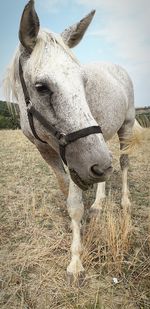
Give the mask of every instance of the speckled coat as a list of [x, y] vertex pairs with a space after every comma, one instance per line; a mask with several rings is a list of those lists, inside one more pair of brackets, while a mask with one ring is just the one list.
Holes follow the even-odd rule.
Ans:
[[[105, 197], [105, 183], [111, 171], [112, 157], [107, 145], [106, 141], [112, 138], [115, 133], [119, 135], [121, 148], [124, 147], [123, 138], [132, 132], [135, 121], [134, 96], [132, 83], [127, 73], [118, 65], [100, 63], [80, 65], [72, 53], [70, 49], [80, 42], [94, 15], [94, 10], [78, 23], [65, 30], [60, 36], [50, 32], [39, 30], [39, 20], [34, 7], [34, 1], [30, 0], [23, 12], [21, 20], [19, 33], [20, 45], [16, 53], [7, 75], [5, 82], [7, 92], [13, 93], [17, 100], [20, 108], [21, 122], [21, 128], [24, 133], [35, 145], [40, 152], [45, 161], [52, 167], [57, 177], [62, 190], [68, 198], [67, 203], [70, 216], [72, 220], [73, 236], [71, 261], [67, 269], [69, 274], [77, 275], [83, 271], [83, 267], [80, 258], [81, 247], [80, 234], [80, 224], [83, 213], [82, 193], [81, 188], [98, 182], [98, 192], [94, 206], [95, 210], [99, 207], [100, 199]], [[36, 139], [29, 124], [24, 96], [20, 81], [19, 70], [19, 58], [22, 66], [24, 79], [33, 105], [38, 112], [45, 117], [46, 121], [55, 127], [61, 132], [68, 133], [91, 126], [100, 125], [102, 130], [103, 134], [93, 134], [77, 140], [66, 147], [66, 158], [68, 167], [70, 171], [74, 171], [77, 175], [76, 179], [71, 175], [69, 190], [68, 195], [68, 179], [66, 174], [60, 157], [58, 143], [56, 139], [42, 125], [34, 116], [34, 126], [39, 137], [48, 143], [45, 144]], [[129, 205], [127, 181], [128, 155], [122, 154], [120, 160], [122, 171], [123, 186], [122, 193], [122, 205]]]

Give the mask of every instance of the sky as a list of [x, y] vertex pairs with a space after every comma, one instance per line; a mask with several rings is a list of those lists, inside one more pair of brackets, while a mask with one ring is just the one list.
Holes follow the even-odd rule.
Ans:
[[[150, 106], [150, 0], [35, 0], [35, 5], [40, 21], [41, 28], [48, 28], [54, 32], [61, 33], [64, 29], [80, 20], [93, 9], [96, 9], [96, 13], [84, 37], [78, 46], [73, 50], [80, 62], [84, 63], [100, 61], [116, 63], [124, 67], [128, 72], [132, 79], [135, 91], [135, 107]], [[24, 7], [27, 2], [26, 0], [0, 0], [0, 38], [1, 42], [0, 47], [0, 87], [6, 69], [18, 44], [18, 32], [21, 15]], [[4, 99], [1, 88], [0, 90], [0, 99]]]

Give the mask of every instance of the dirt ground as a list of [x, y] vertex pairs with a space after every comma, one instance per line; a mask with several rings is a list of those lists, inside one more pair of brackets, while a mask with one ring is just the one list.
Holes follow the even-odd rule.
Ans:
[[[0, 308], [5, 309], [70, 309], [74, 308], [101, 309], [139, 309], [150, 309], [150, 213], [148, 208], [150, 200], [150, 160], [150, 147], [147, 140], [136, 153], [132, 154], [130, 162], [129, 179], [130, 196], [132, 203], [131, 212], [121, 208], [120, 204], [121, 196], [121, 172], [119, 166], [119, 147], [116, 137], [111, 141], [110, 147], [114, 155], [114, 171], [107, 185], [107, 198], [103, 206], [103, 211], [95, 221], [89, 218], [89, 208], [94, 200], [95, 189], [84, 193], [85, 213], [82, 224], [83, 253], [82, 258], [86, 273], [86, 279], [82, 287], [77, 284], [69, 285], [66, 276], [66, 268], [69, 262], [71, 238], [70, 220], [66, 210], [65, 199], [60, 191], [55, 177], [50, 167], [45, 163], [36, 149], [23, 135], [20, 130], [12, 131], [2, 131], [0, 133], [0, 239], [1, 243], [0, 254]], [[118, 278], [116, 284], [114, 278]]]

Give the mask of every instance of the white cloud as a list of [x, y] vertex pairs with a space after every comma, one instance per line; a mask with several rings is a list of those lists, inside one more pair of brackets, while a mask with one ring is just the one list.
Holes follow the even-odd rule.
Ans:
[[[97, 8], [97, 29], [92, 32], [88, 32], [88, 35], [101, 36], [109, 43], [115, 44], [117, 53], [120, 57], [127, 60], [136, 61], [150, 61], [150, 21], [149, 23], [150, 15], [150, 5], [149, 0], [70, 0], [44, 0], [46, 1], [37, 0], [35, 1], [41, 6], [39, 7], [46, 9], [52, 13], [57, 11], [61, 11], [63, 7], [64, 7], [71, 2], [77, 5], [83, 5], [90, 6], [90, 8]], [[101, 19], [103, 19], [103, 29], [101, 23]], [[98, 18], [100, 22], [98, 23]]]
[[150, 5], [148, 0], [98, 0], [75, 0], [81, 4], [86, 4], [94, 6], [99, 9], [98, 14], [105, 14], [105, 24], [102, 29], [98, 25], [98, 30], [89, 34], [96, 35], [105, 37], [106, 40], [111, 43], [115, 43], [118, 50], [118, 54], [123, 58], [130, 60], [150, 61], [150, 24], [149, 20], [150, 12]]
[[43, 9], [43, 8], [50, 12], [51, 13], [55, 13], [59, 11], [63, 7], [70, 2], [68, 1], [70, 0], [46, 0], [42, 1], [40, 0], [36, 0], [36, 2], [39, 6], [40, 7]]
[[[150, 80], [150, 4], [149, 0], [76, 0], [76, 3], [92, 7], [97, 9], [96, 29], [88, 33], [88, 35], [96, 36], [100, 37], [108, 43], [108, 47], [112, 45], [113, 51], [120, 62], [123, 66], [125, 64], [131, 75], [135, 84], [136, 92], [138, 96], [137, 100], [142, 100], [142, 92], [147, 92], [147, 104], [149, 104], [148, 99], [148, 95], [150, 102], [150, 97], [149, 93], [150, 85], [148, 81], [148, 76]], [[101, 19], [103, 21], [101, 24]]]

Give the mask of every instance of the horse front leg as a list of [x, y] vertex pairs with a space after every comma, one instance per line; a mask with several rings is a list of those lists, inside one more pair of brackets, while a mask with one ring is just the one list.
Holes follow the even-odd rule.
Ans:
[[96, 198], [93, 204], [90, 209], [90, 212], [97, 214], [98, 213], [101, 211], [103, 203], [103, 201], [105, 198], [106, 197], [105, 192], [105, 182], [101, 182], [103, 183], [98, 183], [97, 188], [96, 194]]
[[71, 249], [71, 259], [70, 263], [67, 268], [67, 272], [69, 281], [76, 281], [78, 278], [79, 280], [83, 278], [84, 270], [80, 257], [80, 256], [82, 249], [81, 240], [80, 229], [81, 225], [81, 221], [84, 211], [84, 206], [82, 200], [82, 191], [70, 178], [69, 192], [67, 202], [68, 209], [69, 215], [72, 221], [71, 222], [72, 231], [73, 235]]

